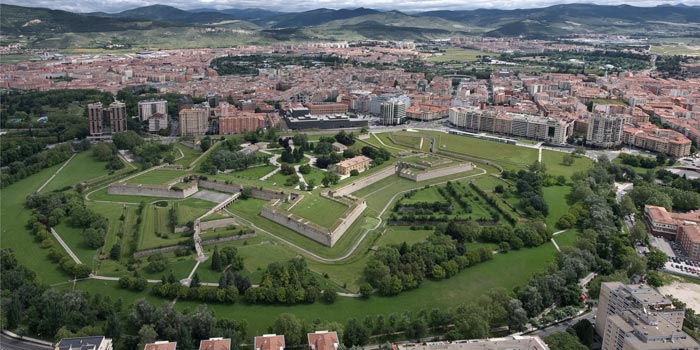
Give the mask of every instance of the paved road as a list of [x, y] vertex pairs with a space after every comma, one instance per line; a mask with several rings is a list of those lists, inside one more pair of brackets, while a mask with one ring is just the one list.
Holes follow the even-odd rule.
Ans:
[[4, 334], [0, 333], [0, 350], [50, 350], [51, 347], [23, 341], [15, 339], [9, 337]]
[[567, 328], [574, 325], [574, 324], [583, 319], [589, 320], [589, 322], [594, 323], [595, 321], [594, 317], [595, 317], [597, 311], [597, 307], [593, 307], [590, 312], [586, 313], [567, 321], [562, 322], [552, 326], [539, 330], [535, 331], [529, 334], [537, 335], [543, 338], [552, 334], [566, 331]]

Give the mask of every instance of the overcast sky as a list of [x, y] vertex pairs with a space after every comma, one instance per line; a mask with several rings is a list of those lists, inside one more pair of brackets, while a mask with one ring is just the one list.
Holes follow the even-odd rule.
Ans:
[[[625, 1], [609, 0], [584, 1], [568, 0], [561, 1], [553, 0], [407, 0], [273, 0], [260, 1], [252, 0], [129, 0], [0, 0], [0, 3], [12, 4], [35, 7], [44, 7], [75, 12], [92, 12], [96, 11], [117, 12], [137, 7], [156, 4], [165, 4], [183, 9], [206, 8], [226, 9], [231, 8], [261, 8], [278, 11], [301, 11], [324, 7], [338, 9], [364, 7], [382, 10], [397, 10], [405, 12], [435, 10], [452, 10], [486, 8], [494, 8], [509, 9], [543, 7], [556, 4], [580, 2], [617, 5], [622, 3], [638, 6], [653, 6], [681, 2], [678, 0], [672, 1], [630, 0]], [[689, 5], [700, 5], [700, 0], [686, 0], [682, 3]]]

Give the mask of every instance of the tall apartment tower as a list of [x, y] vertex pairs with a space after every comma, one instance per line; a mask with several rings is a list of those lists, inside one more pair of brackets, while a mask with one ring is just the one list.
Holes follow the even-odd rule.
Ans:
[[138, 102], [138, 107], [139, 117], [140, 121], [146, 121], [154, 114], [159, 113], [167, 116], [168, 112], [166, 100], [146, 100]]
[[406, 117], [406, 104], [398, 99], [391, 99], [387, 101], [380, 104], [380, 115], [383, 125], [394, 125], [401, 124]]
[[599, 147], [612, 147], [621, 144], [622, 140], [624, 121], [624, 117], [620, 116], [596, 114], [589, 118], [589, 122], [587, 132], [587, 144]]
[[202, 108], [192, 108], [190, 109], [184, 109], [179, 112], [179, 122], [180, 136], [191, 136], [204, 135], [208, 129], [208, 122], [209, 110]]
[[126, 107], [123, 102], [115, 101], [110, 104], [108, 108], [103, 108], [102, 102], [88, 104], [88, 113], [89, 131], [91, 136], [101, 136], [123, 131], [127, 131], [127, 124]]
[[684, 309], [675, 307], [669, 299], [661, 294], [654, 288], [644, 285], [627, 285], [617, 282], [608, 282], [601, 284], [599, 301], [595, 327], [597, 333], [603, 338], [601, 350], [695, 350], [700, 349], [700, 344], [682, 330], [684, 318]]

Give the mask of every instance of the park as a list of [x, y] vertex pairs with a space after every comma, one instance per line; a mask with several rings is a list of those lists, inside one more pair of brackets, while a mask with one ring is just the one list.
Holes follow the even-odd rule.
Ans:
[[[205, 288], [218, 286], [222, 273], [213, 267], [210, 258], [221, 250], [234, 247], [244, 266], [237, 272], [254, 286], [262, 282], [271, 263], [282, 264], [303, 256], [309, 271], [321, 290], [340, 294], [329, 314], [324, 303], [253, 303], [242, 298], [234, 303], [221, 302], [209, 304], [218, 315], [234, 314], [247, 321], [251, 334], [264, 332], [279, 312], [291, 312], [310, 322], [322, 313], [330, 321], [343, 321], [350, 317], [448, 307], [478, 298], [485, 290], [502, 288], [508, 290], [526, 283], [532, 275], [543, 270], [555, 260], [556, 247], [549, 242], [520, 249], [505, 249], [496, 242], [465, 241], [466, 250], [494, 251], [493, 259], [465, 268], [446, 280], [426, 279], [419, 287], [388, 296], [359, 297], [367, 264], [382, 247], [417, 244], [428, 240], [440, 222], [475, 222], [482, 226], [506, 225], [513, 227], [531, 222], [530, 212], [522, 208], [513, 180], [501, 175], [505, 172], [527, 171], [539, 158], [550, 178], [564, 178], [562, 182], [544, 187], [541, 194], [551, 210], [540, 218], [552, 233], [558, 220], [568, 209], [565, 199], [574, 173], [587, 170], [594, 163], [586, 157], [577, 157], [571, 165], [564, 165], [562, 152], [503, 144], [431, 130], [363, 134], [349, 148], [355, 152], [365, 152], [364, 147], [386, 150], [387, 159], [358, 174], [320, 185], [331, 171], [314, 166], [310, 155], [291, 165], [294, 173], [285, 176], [278, 160], [282, 152], [274, 147], [261, 151], [246, 169], [211, 172], [202, 165], [227, 141], [218, 141], [205, 152], [180, 142], [174, 146], [176, 158], [172, 163], [143, 168], [138, 162], [125, 164], [121, 170], [109, 170], [87, 150], [76, 154], [64, 163], [43, 170], [3, 189], [2, 212], [13, 219], [3, 225], [2, 246], [35, 254], [18, 254], [20, 262], [36, 271], [41, 282], [61, 288], [74, 288], [109, 295], [129, 303], [142, 297], [154, 302], [165, 301], [147, 289], [141, 291], [119, 288], [119, 279], [136, 275], [155, 286], [168, 276], [188, 284], [195, 278]], [[106, 219], [106, 228], [100, 246], [88, 245], [83, 229], [65, 218], [53, 227], [57, 235], [48, 236], [48, 242], [37, 241], [25, 225], [34, 215], [25, 205], [26, 197], [34, 193], [78, 195], [88, 209]], [[78, 263], [89, 267], [89, 277], [70, 276], [48, 257], [48, 251], [61, 246], [72, 252]], [[267, 209], [283, 214], [287, 219], [332, 235], [338, 225], [344, 230], [330, 245], [308, 238], [292, 225], [262, 215]], [[555, 237], [561, 247], [573, 244], [577, 231], [568, 229]], [[193, 309], [200, 301], [183, 299], [176, 303], [178, 309]], [[142, 192], [116, 194], [112, 187], [137, 188]], [[218, 210], [212, 210], [236, 192], [241, 194]], [[310, 144], [317, 144], [330, 134], [308, 139]], [[194, 194], [182, 193], [198, 185]], [[304, 175], [300, 170], [306, 164], [311, 165]], [[295, 182], [287, 179], [299, 175]]]

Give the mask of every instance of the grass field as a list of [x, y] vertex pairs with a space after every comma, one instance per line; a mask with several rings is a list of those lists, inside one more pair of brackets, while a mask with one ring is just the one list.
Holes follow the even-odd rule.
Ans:
[[304, 193], [304, 198], [292, 208], [291, 213], [295, 214], [301, 217], [311, 221], [323, 227], [331, 228], [338, 219], [348, 208], [348, 207], [340, 203], [321, 197], [317, 191], [309, 193], [310, 192]]
[[574, 157], [575, 161], [570, 167], [562, 164], [563, 157], [567, 153], [547, 150], [543, 150], [542, 158], [542, 162], [546, 167], [547, 173], [556, 176], [562, 175], [569, 179], [574, 173], [584, 171], [593, 167], [593, 162], [590, 158], [579, 156]]
[[[249, 334], [260, 334], [267, 332], [267, 328], [280, 313], [292, 313], [309, 322], [319, 317], [326, 320], [343, 322], [352, 317], [361, 319], [368, 315], [399, 313], [406, 311], [417, 312], [422, 309], [443, 308], [454, 308], [463, 303], [475, 301], [479, 296], [492, 289], [501, 288], [508, 290], [524, 284], [534, 272], [541, 271], [554, 260], [554, 248], [552, 244], [546, 244], [536, 248], [520, 250], [498, 255], [492, 260], [464, 270], [452, 278], [437, 282], [427, 280], [417, 289], [403, 293], [394, 297], [382, 297], [374, 296], [368, 299], [340, 297], [333, 305], [333, 312], [328, 312], [329, 308], [326, 304], [320, 303], [293, 306], [236, 304], [232, 305], [209, 305], [219, 315], [238, 315], [238, 320], [246, 320], [249, 326]], [[180, 301], [175, 305], [179, 309], [194, 309], [197, 303]]]
[[172, 232], [169, 225], [170, 219], [170, 205], [166, 207], [160, 207], [149, 203], [144, 210], [142, 221], [141, 230], [139, 234], [139, 240], [138, 249], [140, 250], [175, 245], [187, 238]]
[[380, 246], [390, 245], [392, 244], [399, 245], [405, 242], [409, 245], [424, 241], [428, 237], [433, 234], [433, 230], [412, 230], [408, 227], [396, 226], [389, 226], [381, 236], [375, 243], [375, 245]]
[[554, 240], [556, 241], [560, 248], [569, 247], [573, 246], [575, 242], [578, 235], [578, 231], [575, 229], [571, 229], [554, 236]]
[[545, 221], [548, 227], [549, 227], [556, 231], [556, 223], [560, 217], [568, 212], [569, 207], [566, 201], [566, 195], [570, 192], [571, 188], [567, 186], [551, 186], [549, 187], [544, 187], [543, 192], [544, 198], [548, 206], [549, 213]]
[[[196, 158], [200, 156], [203, 152], [191, 148], [187, 146], [180, 143], [175, 143], [175, 147], [182, 151], [184, 157], [176, 161], [175, 164], [181, 165], [187, 168]], [[180, 156], [179, 152], [176, 152], [176, 158]]]
[[146, 173], [142, 175], [133, 178], [127, 181], [127, 183], [134, 184], [154, 184], [163, 185], [177, 178], [186, 174], [186, 172], [174, 170], [164, 170], [158, 169]]
[[426, 61], [438, 63], [449, 62], [470, 62], [477, 61], [479, 56], [493, 56], [494, 54], [486, 52], [476, 50], [456, 48], [447, 48], [444, 53], [433, 56], [426, 59]]
[[231, 173], [232, 176], [235, 177], [244, 178], [252, 180], [256, 180], [276, 169], [277, 167], [270, 165], [264, 165], [262, 166], [258, 166], [250, 168], [244, 170]]
[[71, 161], [43, 190], [45, 192], [49, 192], [55, 190], [73, 186], [80, 182], [94, 179], [100, 177], [106, 176], [111, 172], [105, 168], [106, 162], [100, 162], [95, 159], [90, 151], [85, 151], [76, 155]]
[[439, 149], [495, 161], [500, 163], [504, 167], [512, 166], [519, 167], [524, 167], [534, 163], [537, 159], [538, 152], [534, 149], [512, 145], [477, 139], [475, 138], [434, 132], [436, 133], [432, 133], [436, 138], [436, 142]]
[[[657, 171], [662, 169], [666, 167], [664, 166], [659, 166], [649, 169], [650, 168], [637, 167], [632, 167], [632, 168], [637, 174], [642, 175], [646, 173], [651, 170]], [[621, 160], [620, 158], [615, 158], [611, 160], [612, 163], [620, 165], [624, 165]]]
[[52, 284], [65, 281], [69, 279], [57, 266], [47, 258], [48, 250], [42, 250], [30, 232], [25, 226], [31, 215], [31, 211], [24, 207], [26, 197], [40, 187], [62, 164], [59, 164], [41, 171], [2, 189], [0, 197], [0, 211], [1, 215], [0, 236], [0, 247], [13, 249], [18, 262], [35, 272], [39, 281], [48, 284]]

